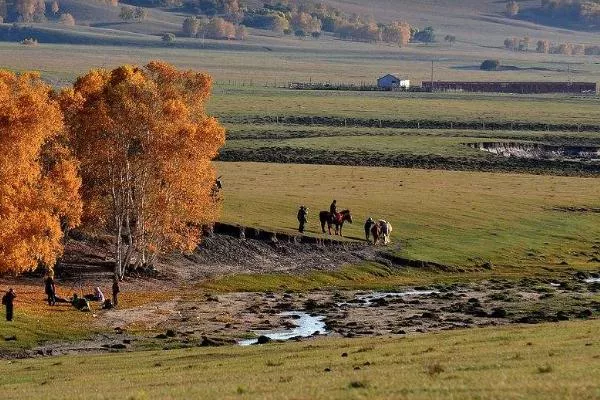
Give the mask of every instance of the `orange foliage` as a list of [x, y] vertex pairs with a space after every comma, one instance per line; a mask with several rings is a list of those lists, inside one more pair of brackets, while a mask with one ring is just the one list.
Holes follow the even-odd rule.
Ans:
[[200, 239], [200, 225], [210, 223], [216, 219], [219, 207], [211, 193], [215, 177], [211, 162], [224, 142], [224, 128], [214, 119], [206, 115], [204, 105], [209, 96], [212, 82], [208, 75], [187, 71], [179, 71], [163, 62], [152, 62], [145, 67], [123, 66], [111, 71], [95, 70], [78, 79], [73, 89], [64, 91], [61, 97], [73, 149], [81, 163], [85, 221], [90, 227], [107, 230], [115, 235], [117, 264], [114, 272], [122, 276], [124, 266], [134, 261], [144, 263], [156, 253], [173, 249], [193, 250]]
[[59, 134], [63, 126], [59, 105], [51, 99], [51, 89], [36, 74], [30, 73], [19, 75], [0, 70], [0, 142], [2, 146], [0, 157], [0, 251], [0, 272], [16, 273], [37, 268], [39, 261], [51, 268], [62, 251], [63, 228], [70, 228], [78, 225], [81, 214], [81, 202], [78, 193], [81, 183], [77, 173], [77, 165], [64, 145]]

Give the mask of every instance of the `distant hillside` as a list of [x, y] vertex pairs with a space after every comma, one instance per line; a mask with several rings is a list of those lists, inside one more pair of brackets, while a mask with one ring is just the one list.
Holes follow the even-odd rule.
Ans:
[[[58, 0], [59, 12], [52, 12], [52, 0], [46, 0], [44, 21], [35, 21], [36, 15], [30, 15], [31, 22], [26, 22], [29, 33], [34, 34], [37, 29], [53, 42], [78, 43], [91, 43], [94, 37], [102, 38], [103, 43], [126, 43], [130, 40], [159, 44], [161, 35], [166, 32], [174, 33], [181, 42], [184, 36], [193, 37], [185, 46], [196, 47], [194, 41], [205, 36], [197, 32], [192, 34], [184, 32], [183, 23], [185, 19], [203, 12], [210, 14], [211, 7], [217, 7], [218, 15], [248, 26], [249, 42], [274, 44], [292, 41], [300, 47], [311, 46], [312, 39], [322, 40], [358, 40], [372, 43], [386, 41], [385, 34], [397, 43], [405, 44], [405, 25], [391, 25], [395, 21], [409, 24], [413, 31], [431, 27], [435, 30], [435, 45], [446, 49], [445, 36], [451, 36], [456, 43], [453, 48], [475, 53], [485, 49], [503, 49], [503, 43], [507, 37], [530, 38], [533, 43], [543, 40], [559, 43], [567, 42], [589, 46], [600, 45], [600, 38], [592, 32], [552, 26], [573, 18], [572, 8], [564, 7], [563, 0], [518, 0], [520, 10], [515, 19], [506, 15], [507, 1], [501, 0], [288, 0], [292, 4], [300, 5], [300, 10], [307, 10], [308, 18], [295, 11], [297, 15], [290, 15], [289, 4], [281, 6], [279, 0], [248, 0], [241, 3], [244, 9], [224, 12], [234, 0], [185, 0], [182, 7], [175, 7], [177, 0], [123, 0], [115, 6], [113, 0]], [[143, 20], [123, 20], [120, 15], [122, 6], [128, 7], [145, 6]], [[12, 41], [24, 35], [24, 31], [9, 33], [7, 23], [0, 32], [0, 40]], [[76, 23], [75, 27], [57, 23], [60, 15], [65, 13], [72, 15]], [[123, 41], [119, 32], [147, 35]], [[600, 6], [600, 0], [573, 0], [569, 4], [593, 3]], [[303, 33], [308, 40], [294, 41], [297, 32]], [[0, 15], [3, 7], [7, 0], [0, 0]], [[322, 35], [310, 36], [315, 31], [323, 31]], [[326, 7], [314, 8], [321, 1]], [[558, 16], [566, 14], [564, 20], [549, 15]], [[551, 15], [549, 4], [554, 4]], [[343, 29], [337, 29], [338, 24], [342, 24]], [[341, 17], [331, 18], [332, 13]], [[82, 27], [95, 28], [89, 31]], [[115, 40], [107, 40], [114, 36]]]
[[518, 12], [515, 17], [521, 19], [551, 26], [565, 27], [570, 29], [600, 31], [600, 0], [539, 0], [538, 4], [530, 7], [526, 7], [532, 2], [524, 2], [518, 6]]

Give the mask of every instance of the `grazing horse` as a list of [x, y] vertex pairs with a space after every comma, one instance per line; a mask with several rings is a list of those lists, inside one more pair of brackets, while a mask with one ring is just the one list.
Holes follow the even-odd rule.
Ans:
[[392, 231], [392, 227], [390, 223], [384, 220], [380, 220], [371, 227], [371, 233], [373, 237], [373, 244], [376, 245], [382, 239], [385, 246], [391, 242], [390, 235]]
[[342, 230], [344, 222], [352, 223], [352, 218], [350, 210], [343, 210], [335, 215], [327, 211], [322, 211], [319, 213], [320, 223], [321, 221], [322, 232], [325, 233], [325, 222], [328, 226], [329, 235], [331, 235], [331, 226], [335, 224], [335, 234], [342, 236]]

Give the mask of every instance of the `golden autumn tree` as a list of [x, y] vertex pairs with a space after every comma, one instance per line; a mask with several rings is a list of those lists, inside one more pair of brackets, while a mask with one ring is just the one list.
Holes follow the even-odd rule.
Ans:
[[19, 75], [0, 70], [0, 141], [2, 150], [0, 158], [0, 272], [16, 273], [35, 269], [40, 262], [51, 268], [63, 251], [63, 229], [75, 227], [79, 222], [82, 209], [79, 193], [81, 182], [77, 172], [77, 165], [64, 143], [61, 133], [63, 125], [59, 104], [51, 98], [51, 90], [37, 74], [27, 73]]
[[152, 62], [143, 68], [127, 65], [111, 70], [94, 70], [77, 80], [73, 88], [65, 91], [61, 95], [72, 148], [80, 161], [83, 182], [84, 222], [90, 227], [107, 231], [114, 235], [115, 255], [115, 274], [122, 278], [129, 263], [144, 264], [152, 263], [155, 256], [161, 252], [177, 249], [189, 252], [196, 247], [201, 235], [201, 226], [215, 221], [220, 207], [212, 192], [215, 179], [215, 172], [211, 162], [224, 142], [224, 129], [215, 119], [206, 115], [204, 106], [210, 94], [212, 82], [208, 75], [189, 71], [179, 71], [163, 62]]

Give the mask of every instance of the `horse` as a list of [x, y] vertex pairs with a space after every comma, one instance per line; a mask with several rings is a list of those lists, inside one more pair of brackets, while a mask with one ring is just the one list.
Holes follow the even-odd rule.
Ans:
[[325, 222], [328, 226], [329, 235], [331, 235], [331, 226], [335, 224], [335, 234], [342, 236], [342, 230], [344, 222], [352, 223], [352, 218], [350, 210], [342, 210], [337, 216], [327, 211], [322, 211], [319, 213], [320, 223], [321, 221], [322, 232], [325, 233]]
[[371, 227], [371, 233], [373, 237], [373, 244], [376, 245], [382, 239], [385, 246], [391, 242], [390, 235], [392, 231], [392, 227], [390, 223], [384, 220], [380, 220]]

